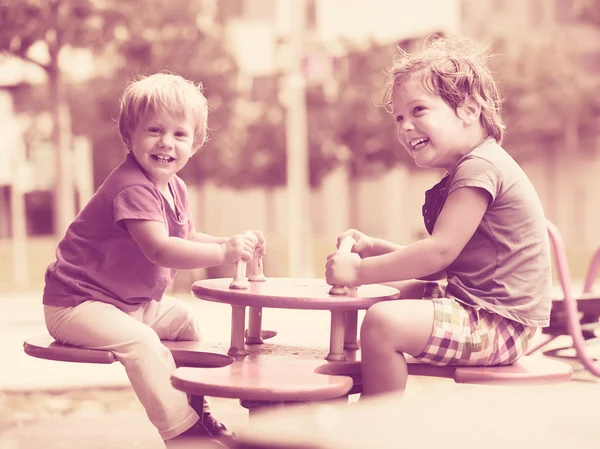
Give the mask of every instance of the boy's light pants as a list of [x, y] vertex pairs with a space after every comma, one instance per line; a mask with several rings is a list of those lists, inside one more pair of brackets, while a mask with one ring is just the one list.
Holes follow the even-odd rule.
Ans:
[[170, 351], [159, 340], [201, 340], [196, 321], [189, 306], [182, 301], [166, 296], [160, 301], [152, 301], [134, 312], [127, 313], [110, 304], [89, 300], [74, 307], [44, 306], [45, 320], [50, 335], [56, 340], [65, 344], [112, 351], [124, 367], [134, 390], [152, 423], [158, 430], [163, 440], [170, 439], [191, 427], [199, 418], [198, 414], [190, 407], [186, 393], [174, 389], [170, 383], [170, 377], [176, 367]]

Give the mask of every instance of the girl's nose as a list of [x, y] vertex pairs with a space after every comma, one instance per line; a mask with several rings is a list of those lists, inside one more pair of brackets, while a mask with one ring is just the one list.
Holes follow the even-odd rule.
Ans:
[[414, 129], [414, 127], [412, 124], [411, 120], [404, 119], [398, 126], [399, 126], [399, 131], [404, 134], [405, 133]]
[[414, 128], [411, 122], [409, 121], [403, 121], [402, 123], [398, 123], [398, 139], [402, 141], [406, 133], [413, 130]]

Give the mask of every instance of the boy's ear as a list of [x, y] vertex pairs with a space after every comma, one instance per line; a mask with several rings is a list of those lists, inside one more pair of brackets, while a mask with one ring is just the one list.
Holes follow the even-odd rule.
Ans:
[[472, 99], [473, 98], [468, 98], [457, 110], [457, 114], [460, 119], [466, 124], [470, 124], [478, 122], [481, 114], [481, 105], [477, 102]]
[[129, 152], [131, 149], [131, 139], [128, 133], [124, 135], [122, 135], [122, 140]]

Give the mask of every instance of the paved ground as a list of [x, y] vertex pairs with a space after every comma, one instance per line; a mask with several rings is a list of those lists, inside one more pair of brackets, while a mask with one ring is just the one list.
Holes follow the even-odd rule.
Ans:
[[[133, 448], [162, 449], [164, 445], [150, 424], [129, 386], [123, 369], [118, 363], [108, 366], [58, 363], [31, 358], [24, 354], [22, 346], [24, 338], [45, 333], [39, 292], [12, 294], [0, 292], [0, 347], [2, 351], [2, 367], [0, 373], [0, 449], [67, 448]], [[473, 430], [465, 434], [480, 442], [476, 429], [514, 433], [514, 448], [539, 448], [531, 438], [541, 429], [509, 424], [510, 420], [490, 426], [486, 417], [497, 416], [497, 405], [494, 413], [488, 413], [486, 397], [502, 398], [507, 408], [529, 409], [532, 422], [542, 426], [547, 419], [553, 433], [569, 440], [573, 449], [600, 447], [599, 426], [590, 424], [590, 416], [596, 417], [600, 401], [600, 380], [578, 370], [573, 380], [567, 384], [545, 387], [496, 388], [459, 385], [447, 380], [416, 378], [410, 380], [406, 398], [414, 403], [415, 398], [424, 404], [431, 403], [432, 421], [445, 418], [437, 413], [436, 404], [453, 404], [457, 410], [472, 417]], [[277, 343], [295, 345], [301, 340], [303, 346], [314, 348], [326, 347], [328, 342], [329, 314], [324, 312], [269, 310], [263, 314], [264, 328], [278, 330]], [[197, 310], [206, 341], [227, 342], [229, 335], [229, 307], [187, 298]], [[213, 411], [233, 429], [241, 433], [248, 428], [248, 414], [235, 400], [213, 399]], [[463, 440], [464, 429], [456, 428], [458, 441]], [[481, 403], [474, 407], [474, 397], [481, 398]], [[487, 434], [480, 437], [494, 439], [493, 435]], [[476, 424], [487, 421], [486, 427]], [[460, 398], [471, 398], [471, 402], [464, 401]], [[471, 447], [463, 441], [461, 447]]]

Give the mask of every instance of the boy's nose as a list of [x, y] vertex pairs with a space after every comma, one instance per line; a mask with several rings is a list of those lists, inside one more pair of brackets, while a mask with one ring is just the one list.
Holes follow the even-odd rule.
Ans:
[[164, 134], [163, 134], [160, 141], [160, 145], [163, 147], [170, 148], [173, 146], [173, 138], [169, 135], [166, 133]]

